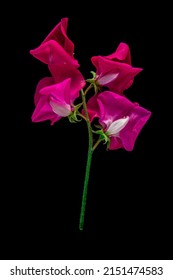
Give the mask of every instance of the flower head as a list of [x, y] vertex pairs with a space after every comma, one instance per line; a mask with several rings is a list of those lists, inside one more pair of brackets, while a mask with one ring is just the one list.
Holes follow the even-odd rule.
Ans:
[[55, 63], [60, 63], [65, 64], [63, 63], [68, 63], [74, 66], [75, 67], [79, 67], [78, 61], [74, 58], [74, 46], [73, 42], [69, 39], [66, 33], [67, 29], [68, 22], [68, 18], [63, 18], [59, 24], [53, 29], [41, 44], [40, 46], [35, 49], [30, 51], [31, 54], [36, 58], [42, 62], [46, 64]]
[[122, 94], [124, 90], [125, 90], [130, 87], [133, 82], [134, 77], [140, 72], [143, 70], [140, 68], [135, 68], [131, 66], [131, 60], [130, 51], [128, 45], [124, 43], [120, 43], [120, 44], [117, 49], [113, 54], [106, 56], [95, 56], [91, 58], [91, 60], [93, 64], [96, 68], [96, 83], [100, 86], [105, 86], [109, 88], [110, 90], [115, 92], [119, 94]]
[[147, 110], [141, 107], [136, 103], [132, 103], [125, 97], [110, 91], [106, 91], [94, 96], [88, 101], [87, 106], [89, 115], [91, 122], [95, 117], [99, 118], [99, 122], [101, 125], [104, 132], [110, 139], [110, 144], [109, 149], [114, 150], [114, 149], [123, 148], [129, 151], [133, 150], [136, 139], [140, 132], [142, 128], [150, 117], [151, 113]]
[[66, 117], [70, 115], [73, 110], [73, 103], [75, 99], [79, 96], [79, 90], [73, 91], [75, 90], [71, 88], [71, 79], [69, 78], [60, 83], [52, 84], [53, 80], [52, 78], [43, 78], [39, 83], [36, 89], [35, 98], [35, 104], [36, 106], [32, 116], [32, 121], [35, 122], [39, 122], [47, 120], [50, 120], [52, 125], [63, 117]]

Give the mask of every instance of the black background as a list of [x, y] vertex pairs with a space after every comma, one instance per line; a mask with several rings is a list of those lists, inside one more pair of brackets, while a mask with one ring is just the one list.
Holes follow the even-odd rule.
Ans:
[[[36, 6], [30, 3], [21, 5], [15, 3], [13, 16], [9, 16], [10, 27], [6, 31], [5, 49], [8, 54], [1, 57], [5, 62], [4, 76], [5, 92], [1, 95], [5, 98], [2, 107], [4, 111], [2, 124], [5, 128], [2, 139], [2, 158], [1, 217], [1, 236], [2, 247], [1, 252], [2, 258], [12, 259], [168, 259], [172, 250], [171, 208], [170, 193], [171, 183], [168, 168], [169, 151], [167, 145], [165, 126], [166, 121], [161, 81], [159, 48], [162, 42], [159, 23], [160, 14], [145, 4], [131, 5], [116, 3], [112, 4], [108, 1], [101, 3], [96, 1], [93, 7], [93, 2], [67, 3], [50, 2]], [[79, 232], [78, 226], [87, 152], [87, 129], [85, 123], [71, 124], [65, 118], [51, 126], [49, 122], [37, 123], [31, 123], [31, 116], [34, 109], [33, 97], [36, 85], [39, 80], [49, 74], [46, 66], [29, 55], [29, 50], [38, 46], [50, 31], [63, 17], [69, 17], [68, 35], [75, 45], [75, 56], [81, 65], [80, 70], [87, 79], [91, 70], [95, 70], [90, 61], [91, 57], [95, 55], [107, 55], [113, 52], [121, 41], [126, 42], [130, 46], [133, 66], [145, 68], [136, 78], [131, 88], [126, 91], [126, 95], [130, 100], [135, 101], [152, 112], [152, 116], [139, 135], [133, 153], [122, 150], [107, 152], [104, 146], [100, 146], [96, 151], [93, 158], [90, 179], [84, 232]]]

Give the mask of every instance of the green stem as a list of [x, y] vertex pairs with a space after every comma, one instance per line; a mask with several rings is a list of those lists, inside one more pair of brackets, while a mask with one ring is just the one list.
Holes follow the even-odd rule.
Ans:
[[95, 144], [94, 143], [93, 149], [93, 153], [94, 151], [100, 143], [102, 140], [100, 139], [99, 138]]
[[92, 130], [91, 126], [87, 109], [85, 96], [86, 92], [86, 91], [81, 90], [81, 94], [83, 103], [83, 106], [85, 114], [88, 131], [89, 142], [88, 151], [88, 156], [87, 160], [85, 176], [83, 192], [81, 208], [79, 225], [79, 229], [82, 230], [83, 230], [84, 224], [85, 213], [87, 196], [88, 186], [90, 170], [92, 157], [93, 151], [92, 147], [93, 143], [93, 139]]
[[90, 84], [86, 89], [84, 93], [85, 96], [89, 90], [93, 87], [93, 84]]
[[86, 121], [87, 121], [86, 117], [84, 116], [79, 112], [78, 111], [78, 115]]

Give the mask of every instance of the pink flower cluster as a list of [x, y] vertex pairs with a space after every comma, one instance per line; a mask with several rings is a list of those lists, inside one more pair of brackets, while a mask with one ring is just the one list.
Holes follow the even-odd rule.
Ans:
[[[97, 117], [99, 121], [100, 127], [104, 134], [109, 140], [109, 149], [114, 149], [123, 148], [129, 151], [133, 149], [135, 141], [142, 128], [150, 117], [151, 113], [137, 104], [130, 101], [124, 96], [124, 91], [132, 85], [134, 78], [142, 69], [131, 66], [131, 57], [128, 45], [124, 43], [120, 43], [118, 47], [113, 54], [106, 56], [95, 56], [91, 58], [92, 63], [96, 69], [96, 73], [93, 74], [93, 78], [88, 80], [95, 90], [95, 95], [90, 98], [87, 103], [87, 107], [90, 123]], [[74, 101], [79, 97], [81, 90], [86, 86], [86, 81], [78, 69], [79, 67], [78, 61], [74, 57], [74, 43], [67, 37], [67, 33], [68, 18], [63, 18], [59, 24], [55, 27], [38, 48], [30, 51], [33, 56], [42, 62], [48, 65], [52, 77], [47, 77], [43, 79], [38, 83], [34, 97], [35, 107], [32, 117], [32, 121], [35, 122], [50, 120], [52, 125], [63, 117], [70, 116], [75, 109]]]

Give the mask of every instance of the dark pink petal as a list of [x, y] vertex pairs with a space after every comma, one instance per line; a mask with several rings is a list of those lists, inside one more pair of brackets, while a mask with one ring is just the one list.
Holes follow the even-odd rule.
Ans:
[[75, 67], [79, 67], [78, 61], [68, 54], [61, 45], [57, 42], [53, 40], [49, 40], [44, 43], [42, 43], [39, 47], [35, 49], [30, 51], [30, 55], [31, 54], [36, 58], [42, 62], [46, 64], [53, 63], [57, 63], [73, 65]]
[[[57, 121], [62, 117], [66, 117], [67, 116], [71, 113], [72, 109], [72, 103], [79, 95], [79, 91], [75, 92], [71, 90], [71, 79], [69, 78], [62, 82], [48, 86], [46, 80], [46, 79], [41, 81], [39, 86], [37, 90], [36, 107], [33, 113], [32, 117], [32, 121], [34, 122], [38, 122], [48, 120], [50, 120], [52, 124]], [[43, 86], [45, 82], [46, 86], [44, 88]]]
[[121, 148], [123, 148], [123, 145], [121, 139], [117, 137], [111, 137], [111, 139], [109, 149], [111, 150], [115, 150]]
[[[62, 82], [54, 84], [50, 86], [44, 88], [40, 90], [40, 94], [45, 95], [53, 97], [53, 98], [63, 105], [64, 104], [70, 104], [71, 106], [71, 79], [69, 78]], [[77, 91], [76, 94], [75, 98], [77, 98], [79, 95], [79, 91]], [[74, 99], [73, 100], [74, 102]]]
[[57, 115], [53, 112], [52, 108], [49, 103], [49, 98], [46, 96], [40, 96], [39, 100], [38, 101], [35, 109], [32, 115], [32, 121], [35, 122], [40, 122], [48, 120], [50, 120], [52, 124], [56, 121], [57, 121], [62, 118], [61, 117]]
[[44, 77], [46, 78], [41, 79], [37, 85], [34, 97], [34, 104], [37, 105], [38, 100], [39, 102], [40, 94], [40, 90], [43, 88], [51, 85], [55, 83], [54, 82], [53, 78], [49, 77]]
[[50, 63], [49, 65], [49, 69], [56, 83], [59, 83], [66, 79], [71, 78], [71, 94], [70, 92], [71, 101], [77, 98], [78, 96], [79, 91], [84, 87], [86, 83], [83, 76], [82, 75], [79, 70], [68, 64], [64, 64], [64, 65], [56, 63]]
[[60, 23], [58, 23], [55, 27], [49, 34], [45, 39], [42, 44], [51, 40], [53, 40], [59, 43], [69, 55], [73, 56], [74, 50], [74, 46], [73, 42], [69, 39], [66, 33], [67, 31], [68, 22], [68, 18], [63, 18]]
[[99, 116], [101, 123], [106, 125], [110, 120], [111, 124], [114, 120], [117, 120], [127, 116], [127, 111], [132, 110], [133, 106], [134, 107], [133, 103], [123, 96], [120, 95], [113, 92], [107, 91], [100, 93], [97, 98], [97, 101], [99, 106], [100, 114]]
[[130, 66], [131, 64], [131, 57], [130, 50], [128, 45], [122, 42], [121, 42], [118, 47], [114, 53], [107, 56], [104, 56], [104, 58], [114, 61], [117, 61], [129, 64]]
[[143, 127], [150, 117], [151, 116], [151, 112], [137, 105], [135, 105], [133, 111], [131, 111], [130, 119], [128, 124], [120, 133], [120, 137], [122, 141], [124, 148], [129, 151], [133, 150], [136, 139], [140, 132]]
[[129, 151], [133, 149], [136, 139], [140, 132], [142, 128], [150, 117], [151, 113], [147, 110], [141, 107], [136, 103], [132, 103], [125, 97], [110, 91], [105, 91], [91, 98], [87, 104], [89, 116], [92, 122], [94, 117], [98, 117], [100, 123], [105, 131], [109, 130], [110, 125], [116, 121], [116, 122], [124, 118], [126, 118], [128, 121], [124, 127], [119, 132], [117, 135], [110, 135], [110, 149], [117, 149], [121, 147]]
[[[97, 98], [98, 96], [99, 95], [94, 95], [96, 96], [91, 97], [87, 103], [87, 108], [90, 121], [91, 123], [93, 120], [93, 119], [98, 117], [99, 119], [101, 114], [100, 109]], [[84, 110], [82, 113], [84, 114]]]
[[[127, 64], [118, 62], [111, 61], [100, 56], [98, 58], [97, 64], [98, 63], [96, 75], [98, 76], [97, 81], [101, 86], [105, 85], [111, 90], [116, 92], [117, 93], [122, 94], [125, 89], [129, 88], [129, 87], [133, 82], [134, 78], [138, 73], [142, 71], [142, 69], [140, 68], [134, 68], [131, 66]], [[103, 79], [104, 76], [111, 76], [111, 75], [115, 77], [114, 79], [110, 80], [110, 82], [106, 80], [106, 83], [101, 83], [101, 81], [105, 81]]]
[[117, 93], [122, 94], [124, 90], [128, 89], [132, 84], [135, 76], [140, 72], [143, 70], [140, 68], [135, 68], [131, 66], [131, 59], [130, 50], [128, 45], [124, 43], [120, 43], [118, 47], [115, 52], [107, 56], [92, 56], [91, 60], [93, 64], [96, 68], [96, 80], [99, 85], [108, 87], [111, 91], [115, 91]]

